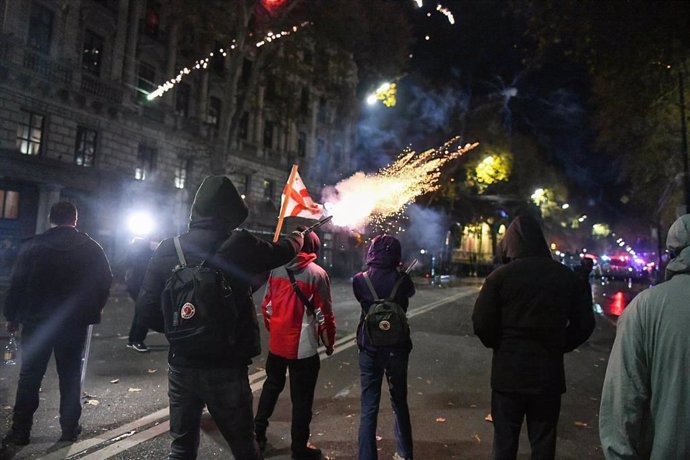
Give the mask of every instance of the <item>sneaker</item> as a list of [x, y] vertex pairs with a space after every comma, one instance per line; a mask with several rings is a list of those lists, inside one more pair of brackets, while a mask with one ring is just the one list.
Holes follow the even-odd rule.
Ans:
[[322, 452], [320, 449], [313, 447], [306, 447], [297, 451], [293, 450], [292, 453], [292, 459], [299, 460], [322, 460]]
[[72, 431], [63, 431], [61, 436], [58, 441], [59, 442], [75, 442], [80, 434], [82, 430], [82, 429], [81, 425], [79, 425]]
[[132, 349], [138, 352], [142, 352], [142, 353], [150, 351], [149, 350], [149, 349], [145, 343], [141, 342], [131, 343], [131, 342], [127, 344], [127, 347]]
[[16, 446], [24, 446], [30, 444], [30, 437], [28, 432], [15, 431], [14, 429], [10, 429], [10, 430], [2, 440], [2, 445], [5, 446], [11, 445]]

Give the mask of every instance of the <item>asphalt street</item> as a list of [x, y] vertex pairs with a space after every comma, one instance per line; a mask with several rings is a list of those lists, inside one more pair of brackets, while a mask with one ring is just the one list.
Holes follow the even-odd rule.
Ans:
[[[167, 432], [167, 346], [162, 334], [150, 334], [146, 341], [152, 350], [148, 353], [138, 353], [125, 347], [133, 305], [121, 286], [115, 285], [102, 322], [94, 328], [87, 371], [82, 419], [84, 431], [76, 444], [55, 444], [59, 437], [57, 376], [52, 362], [43, 383], [39, 410], [36, 414], [31, 445], [2, 453], [2, 458], [31, 459], [39, 458], [134, 459], [164, 458], [169, 448]], [[471, 310], [480, 286], [478, 280], [467, 280], [445, 288], [432, 287], [420, 278], [417, 295], [412, 299], [409, 313], [414, 345], [409, 367], [409, 400], [417, 459], [475, 459], [490, 458], [493, 426], [484, 419], [489, 412], [491, 392], [489, 386], [491, 354], [472, 333]], [[346, 280], [333, 280], [333, 294], [338, 330], [335, 355], [327, 358], [324, 354], [315, 400], [311, 442], [323, 450], [329, 459], [355, 459], [359, 411], [359, 376], [353, 335], [359, 316], [359, 307], [351, 293], [351, 284]], [[587, 343], [566, 357], [567, 392], [563, 397], [559, 429], [557, 458], [562, 459], [602, 459], [597, 430], [599, 399], [607, 359], [615, 333], [615, 322], [605, 315], [598, 315], [596, 331]], [[269, 446], [266, 459], [288, 459], [290, 423], [289, 388], [282, 395], [268, 431]], [[4, 434], [9, 426], [19, 366], [0, 366], [0, 428]], [[218, 432], [209, 416], [204, 417], [199, 458], [232, 458], [227, 445]], [[392, 412], [384, 389], [378, 428], [380, 458], [392, 458], [394, 451]], [[628, 300], [632, 291], [625, 285], [596, 283], [594, 293], [604, 312], [608, 311], [616, 292], [625, 291]], [[256, 404], [263, 379], [264, 353], [250, 368], [250, 377]], [[529, 458], [529, 445], [524, 432], [518, 458]], [[266, 333], [262, 331], [265, 351]]]

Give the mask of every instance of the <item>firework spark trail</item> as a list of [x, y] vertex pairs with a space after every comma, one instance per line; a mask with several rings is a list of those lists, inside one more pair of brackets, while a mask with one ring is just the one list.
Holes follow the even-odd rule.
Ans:
[[369, 223], [380, 224], [387, 218], [400, 214], [419, 196], [437, 190], [440, 186], [438, 182], [442, 166], [476, 147], [478, 143], [452, 148], [460, 137], [455, 137], [438, 148], [429, 149], [421, 153], [407, 149], [392, 163], [373, 175], [369, 175], [359, 172], [335, 185], [324, 190], [323, 196], [327, 212], [334, 217], [333, 224], [359, 230]]

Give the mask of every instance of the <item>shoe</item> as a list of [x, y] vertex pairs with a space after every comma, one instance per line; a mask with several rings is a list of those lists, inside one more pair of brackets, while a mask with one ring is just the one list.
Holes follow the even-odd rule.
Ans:
[[411, 457], [404, 457], [399, 454], [396, 452], [393, 457], [393, 460], [411, 460]]
[[145, 343], [141, 342], [131, 343], [131, 342], [127, 344], [127, 347], [132, 349], [138, 352], [142, 352], [142, 353], [150, 351], [149, 350], [149, 349]]
[[2, 445], [5, 446], [13, 445], [14, 446], [27, 446], [30, 442], [30, 437], [28, 432], [17, 431], [13, 429], [11, 429], [2, 440]]
[[78, 425], [75, 430], [71, 431], [63, 431], [61, 436], [58, 441], [59, 442], [75, 442], [82, 431], [82, 429], [81, 425]]
[[320, 449], [312, 447], [306, 447], [297, 451], [293, 450], [292, 453], [292, 459], [299, 460], [322, 460], [322, 452]]

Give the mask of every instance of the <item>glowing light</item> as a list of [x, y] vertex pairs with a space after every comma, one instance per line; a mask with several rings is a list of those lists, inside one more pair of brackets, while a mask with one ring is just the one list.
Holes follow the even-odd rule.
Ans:
[[611, 233], [608, 225], [604, 223], [597, 223], [592, 225], [592, 235], [598, 237], [606, 237]]
[[[176, 76], [160, 85], [145, 97], [150, 101], [160, 97], [179, 83], [191, 73], [196, 70], [207, 69], [209, 64], [210, 59], [214, 56], [214, 52], [210, 52], [207, 57], [196, 61], [192, 67], [186, 67], [180, 70]], [[309, 22], [305, 22], [278, 33], [268, 32], [264, 38], [256, 42], [255, 45], [258, 48], [268, 43], [290, 35], [310, 24]], [[236, 50], [236, 40], [233, 39], [229, 45], [218, 51], [225, 57], [228, 53], [227, 49]], [[266, 0], [267, 3], [277, 6], [285, 0]]]
[[422, 8], [423, 6], [423, 0], [414, 0], [414, 1], [418, 8]]
[[535, 190], [531, 196], [532, 201], [538, 206], [546, 202], [547, 200], [546, 191], [542, 188], [537, 188], [539, 189], [535, 189]]
[[376, 95], [376, 94], [371, 93], [367, 98], [366, 101], [368, 105], [375, 105], [378, 99]]
[[447, 8], [441, 5], [442, 4], [437, 4], [436, 10], [445, 15], [451, 25], [455, 25], [455, 20], [453, 15], [451, 11]]
[[134, 213], [130, 215], [127, 221], [128, 227], [132, 234], [136, 236], [145, 236], [150, 234], [155, 228], [155, 224], [153, 219], [149, 213], [143, 211], [139, 211]]
[[565, 203], [562, 205], [562, 209], [565, 210], [569, 208], [571, 206], [567, 203]]
[[612, 315], [619, 316], [622, 314], [625, 307], [625, 301], [623, 292], [619, 291], [620, 292], [615, 293], [613, 297], [613, 302], [612, 300], [610, 312]]
[[440, 169], [448, 162], [459, 157], [468, 151], [478, 146], [478, 143], [455, 147], [450, 147], [460, 139], [455, 137], [440, 147], [418, 153], [407, 147], [393, 163], [370, 175], [359, 172], [331, 187], [327, 187], [324, 191], [322, 199], [329, 214], [334, 216], [333, 224], [339, 226], [360, 229], [369, 223], [381, 225], [385, 219], [395, 216], [402, 218], [403, 210], [419, 196], [439, 188]]
[[430, 40], [430, 36], [428, 35], [426, 35], [425, 38], [426, 41], [429, 41]]
[[476, 185], [479, 189], [480, 193], [484, 192], [488, 186], [499, 182], [508, 180], [512, 169], [512, 157], [510, 154], [494, 153], [486, 157], [473, 168], [467, 169], [467, 176], [468, 180]]
[[397, 101], [396, 94], [397, 96], [397, 87], [396, 83], [385, 82], [379, 86], [376, 90], [367, 97], [366, 101], [368, 105], [373, 105], [380, 100], [387, 107], [392, 107], [396, 105]]

